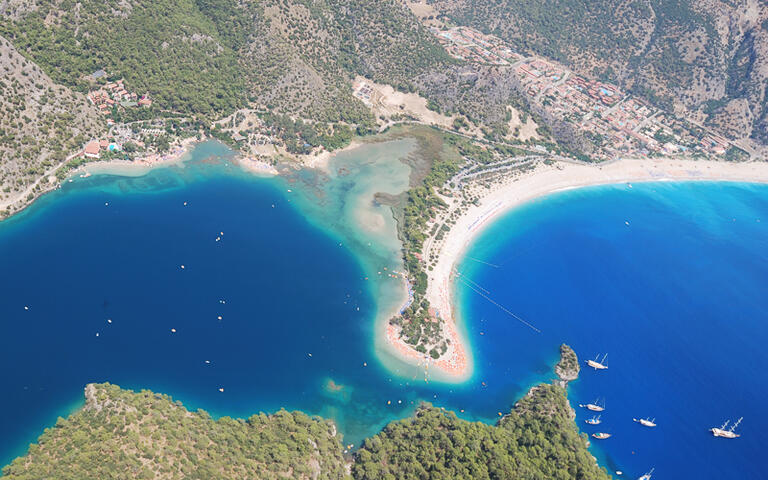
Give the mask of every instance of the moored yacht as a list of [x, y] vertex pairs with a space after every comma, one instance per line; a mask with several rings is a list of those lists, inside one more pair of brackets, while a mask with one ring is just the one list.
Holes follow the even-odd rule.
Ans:
[[655, 418], [649, 420], [648, 418], [643, 419], [639, 419], [633, 418], [633, 421], [639, 423], [644, 426], [649, 427], [656, 427], [657, 425], [655, 422]]
[[609, 368], [605, 365], [605, 359], [607, 358], [607, 354], [606, 353], [602, 359], [603, 360], [598, 361], [599, 355], [599, 353], [594, 360], [588, 360], [586, 361], [587, 365], [595, 369], [596, 370], [601, 370]]
[[588, 409], [588, 410], [597, 412], [601, 412], [605, 410], [605, 404], [604, 402], [601, 406], [598, 400], [596, 400], [595, 403], [583, 404], [579, 404], [579, 407]]
[[611, 437], [611, 434], [603, 432], [596, 432], [598, 433], [593, 433], [592, 436], [593, 437], [596, 439], [606, 439]]
[[739, 425], [744, 417], [741, 417], [730, 428], [726, 429], [729, 422], [727, 419], [722, 426], [718, 428], [716, 427], [709, 429], [715, 437], [729, 438], [731, 439], [740, 437], [740, 434], [736, 434], [735, 430]]
[[585, 423], [592, 425], [598, 425], [601, 423], [600, 416], [600, 415], [596, 416], [593, 416], [592, 418], [585, 420]]

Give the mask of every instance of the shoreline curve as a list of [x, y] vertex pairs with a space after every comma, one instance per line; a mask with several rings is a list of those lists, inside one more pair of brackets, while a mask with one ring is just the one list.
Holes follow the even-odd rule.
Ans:
[[[455, 222], [436, 251], [424, 253], [436, 253], [437, 261], [433, 270], [429, 271], [426, 298], [442, 316], [447, 334], [452, 341], [452, 348], [434, 366], [439, 372], [439, 380], [452, 383], [461, 383], [471, 377], [472, 372], [470, 343], [460, 332], [454, 294], [455, 266], [461, 261], [472, 241], [498, 217], [517, 207], [541, 197], [559, 192], [585, 187], [626, 183], [701, 181], [720, 181], [754, 183], [768, 183], [768, 162], [727, 163], [720, 161], [665, 159], [622, 159], [607, 164], [595, 165], [557, 161], [547, 165], [541, 164], [531, 171], [520, 176], [507, 178], [491, 187], [485, 196], [466, 210]], [[387, 336], [393, 347], [399, 339]], [[421, 355], [411, 349], [416, 358]]]

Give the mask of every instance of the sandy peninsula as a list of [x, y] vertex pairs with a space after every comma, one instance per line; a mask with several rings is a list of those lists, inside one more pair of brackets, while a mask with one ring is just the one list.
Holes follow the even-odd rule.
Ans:
[[[549, 165], [540, 164], [532, 171], [494, 183], [476, 205], [471, 205], [452, 227], [441, 244], [431, 253], [437, 256], [436, 266], [428, 274], [428, 285], [426, 297], [445, 321], [445, 335], [451, 339], [451, 349], [437, 361], [431, 362], [432, 367], [440, 371], [440, 377], [450, 380], [463, 381], [471, 374], [471, 356], [467, 342], [457, 327], [452, 285], [455, 266], [474, 237], [502, 213], [538, 197], [564, 190], [588, 186], [632, 182], [667, 181], [739, 181], [761, 183], [768, 183], [768, 162], [731, 163], [710, 161], [651, 159], [635, 160], [626, 159], [599, 166], [558, 161]], [[387, 330], [388, 339], [401, 355], [413, 361], [425, 362], [424, 356], [413, 350], [399, 339], [395, 327]]]

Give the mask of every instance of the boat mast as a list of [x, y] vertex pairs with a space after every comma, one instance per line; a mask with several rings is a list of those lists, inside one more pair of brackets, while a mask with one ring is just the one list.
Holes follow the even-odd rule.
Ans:
[[737, 422], [733, 425], [731, 427], [729, 430], [730, 432], [734, 432], [734, 431], [739, 425], [743, 419], [743, 417], [740, 417]]

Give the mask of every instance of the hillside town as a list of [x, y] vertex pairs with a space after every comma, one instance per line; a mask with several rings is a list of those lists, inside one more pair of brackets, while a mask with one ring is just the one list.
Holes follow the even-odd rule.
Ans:
[[[152, 106], [152, 100], [148, 93], [140, 95], [127, 89], [123, 79], [120, 79], [115, 81], [106, 83], [97, 89], [90, 91], [87, 96], [88, 100], [99, 109], [100, 113], [108, 117], [117, 109], [121, 109], [143, 107], [148, 108]], [[93, 74], [97, 79], [103, 78], [104, 71], [98, 71]], [[114, 118], [108, 118], [108, 124], [114, 123]]]
[[577, 126], [599, 149], [592, 154], [596, 159], [605, 160], [627, 157], [645, 157], [657, 155], [674, 155], [712, 157], [724, 156], [740, 158], [749, 155], [742, 148], [718, 133], [701, 128], [660, 109], [610, 83], [577, 75], [557, 62], [537, 56], [525, 57], [496, 36], [484, 34], [472, 28], [462, 26], [444, 29], [432, 27], [431, 31], [453, 57], [474, 63], [507, 67], [513, 71], [529, 101], [555, 116]]

